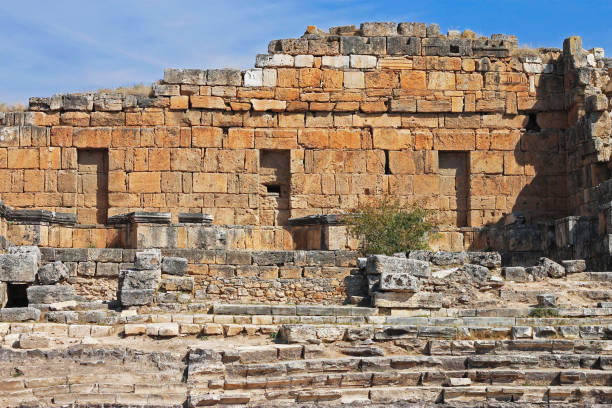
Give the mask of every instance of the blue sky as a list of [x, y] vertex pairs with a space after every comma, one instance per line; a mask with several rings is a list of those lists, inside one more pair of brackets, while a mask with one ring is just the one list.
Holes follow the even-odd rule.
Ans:
[[494, 33], [516, 34], [521, 44], [562, 48], [562, 40], [571, 35], [582, 35], [584, 48], [602, 47], [612, 56], [612, 0], [541, 1], [505, 0], [482, 1], [458, 0], [436, 0], [372, 1], [350, 0], [321, 1], [317, 0], [246, 1], [238, 0], [213, 1], [179, 0], [104, 0], [0, 1], [0, 101], [8, 103], [26, 103], [29, 96], [49, 96], [56, 93], [84, 91], [142, 83], [149, 84], [161, 78], [165, 67], [192, 68], [251, 67], [257, 53], [265, 53], [271, 39], [299, 37], [310, 23], [326, 30], [329, 26], [355, 24], [365, 21], [414, 21], [439, 24], [444, 33], [449, 29], [470, 29], [485, 36]]

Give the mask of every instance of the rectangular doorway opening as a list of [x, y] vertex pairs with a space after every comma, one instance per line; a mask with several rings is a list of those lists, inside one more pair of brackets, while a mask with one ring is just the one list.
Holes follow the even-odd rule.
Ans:
[[77, 223], [90, 225], [95, 224], [102, 224], [106, 223], [108, 211], [108, 151], [105, 149], [78, 149], [78, 155], [77, 200]]
[[7, 289], [6, 287], [7, 295], [7, 299], [6, 308], [10, 308], [27, 307], [28, 305], [27, 292], [28, 284], [21, 284], [7, 283]]
[[289, 196], [291, 175], [290, 172], [290, 150], [260, 150], [259, 172], [260, 188], [260, 209], [259, 213], [261, 225], [286, 225], [289, 217]]
[[440, 186], [440, 199], [444, 203], [442, 211], [448, 214], [444, 219], [458, 227], [463, 227], [467, 226], [468, 214], [469, 187], [468, 152], [445, 151], [443, 152], [438, 152], [439, 162]]

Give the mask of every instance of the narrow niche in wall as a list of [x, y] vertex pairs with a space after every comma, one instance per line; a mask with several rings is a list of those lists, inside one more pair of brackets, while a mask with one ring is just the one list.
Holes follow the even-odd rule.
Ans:
[[260, 205], [260, 223], [263, 225], [285, 225], [289, 215], [290, 164], [290, 150], [260, 150], [259, 174], [261, 198]]
[[78, 149], [77, 202], [77, 223], [82, 224], [103, 224], [107, 221], [108, 205], [108, 151], [105, 149]]
[[458, 227], [462, 227], [467, 226], [468, 212], [469, 187], [468, 152], [462, 152], [448, 151], [446, 152], [438, 152], [439, 161], [440, 187], [440, 198], [444, 204], [441, 207], [444, 212], [450, 215], [444, 219]]

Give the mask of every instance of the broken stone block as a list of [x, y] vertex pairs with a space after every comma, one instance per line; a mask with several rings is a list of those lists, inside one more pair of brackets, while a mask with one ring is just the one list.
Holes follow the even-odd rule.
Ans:
[[554, 327], [550, 326], [537, 326], [535, 327], [534, 328], [534, 337], [537, 338], [547, 338], [556, 337], [557, 333]]
[[408, 273], [396, 273], [382, 272], [379, 284], [380, 290], [385, 291], [415, 293], [419, 291], [420, 285], [418, 278]]
[[551, 293], [546, 293], [548, 294], [539, 294], [537, 295], [538, 307], [545, 308], [552, 308], [556, 307], [556, 297], [555, 295]]
[[161, 288], [167, 291], [175, 291], [192, 292], [194, 287], [194, 277], [168, 277], [162, 281]]
[[358, 341], [356, 340], [362, 341], [372, 339], [374, 335], [374, 331], [373, 327], [369, 326], [362, 327], [350, 327], [346, 329], [345, 334], [345, 340], [350, 341]]
[[561, 265], [545, 257], [539, 258], [539, 266], [541, 266], [546, 274], [552, 278], [559, 278], [564, 277], [566, 273], [565, 268]]
[[544, 279], [547, 277], [547, 273], [545, 269], [541, 266], [532, 266], [534, 267], [530, 267], [526, 268], [526, 272], [530, 275], [532, 276], [534, 281], [539, 281]]
[[21, 334], [19, 337], [19, 348], [24, 349], [33, 349], [48, 348], [50, 345], [50, 339], [47, 337], [40, 334]]
[[427, 27], [425, 23], [407, 22], [403, 22], [398, 25], [398, 33], [403, 36], [416, 37], [422, 38], [426, 37], [426, 29]]
[[138, 270], [153, 270], [160, 269], [161, 265], [162, 257], [160, 249], [148, 249], [148, 250], [137, 252], [135, 256], [134, 268]]
[[164, 257], [162, 261], [161, 267], [162, 273], [172, 275], [176, 275], [180, 276], [184, 275], [187, 269], [187, 264], [188, 262], [186, 258], [174, 257]]
[[382, 347], [365, 345], [363, 346], [344, 347], [340, 349], [340, 352], [346, 355], [355, 356], [367, 357], [380, 356], [384, 356], [385, 354], [384, 349], [380, 348]]
[[39, 321], [41, 312], [37, 309], [30, 307], [22, 307], [20, 308], [8, 308], [0, 309], [0, 320], [6, 322], [12, 322], [35, 321]]
[[159, 283], [161, 276], [161, 272], [158, 270], [122, 270], [120, 273], [120, 290], [137, 289], [150, 289], [155, 290], [159, 287]]
[[49, 304], [73, 300], [75, 296], [74, 288], [72, 286], [58, 285], [40, 285], [38, 286], [31, 286], [27, 288], [27, 296], [29, 304]]
[[563, 260], [562, 263], [563, 267], [564, 267], [567, 274], [574, 273], [578, 273], [585, 272], [586, 270], [586, 265], [585, 260]]
[[42, 267], [38, 270], [37, 277], [39, 283], [43, 285], [52, 285], [66, 280], [69, 276], [68, 270], [66, 266], [60, 261], [55, 261], [55, 262], [47, 264]]
[[530, 326], [513, 326], [511, 332], [513, 340], [514, 339], [532, 338], [533, 332], [532, 327]]
[[501, 266], [501, 254], [498, 252], [468, 252], [467, 255], [469, 262], [473, 264], [477, 264], [489, 268], [495, 268]]
[[344, 336], [344, 328], [333, 326], [327, 326], [323, 327], [317, 327], [316, 332], [317, 338], [326, 343], [331, 343], [342, 340]]
[[123, 306], [136, 306], [145, 305], [153, 303], [155, 296], [155, 290], [149, 289], [124, 289], [119, 292], [119, 300]]
[[392, 273], [404, 273], [419, 277], [427, 278], [431, 275], [430, 267], [428, 262], [411, 259], [379, 255], [368, 256], [366, 267], [366, 272], [369, 274], [382, 274], [383, 272]]
[[526, 270], [522, 267], [505, 267], [501, 269], [506, 280], [519, 282], [523, 282], [528, 280], [528, 276]]
[[455, 265], [460, 265], [465, 264], [468, 260], [468, 256], [466, 252], [456, 252], [440, 251], [432, 254], [431, 261], [434, 265], [442, 266]]
[[430, 261], [432, 256], [432, 252], [431, 251], [419, 250], [411, 250], [413, 251], [409, 251], [408, 256], [409, 259], [414, 259], [428, 262]]
[[397, 35], [397, 23], [391, 22], [363, 22], [360, 27], [361, 35], [368, 37], [381, 36], [393, 36]]
[[489, 269], [483, 266], [470, 264], [463, 265], [463, 270], [475, 280], [483, 282], [488, 280], [490, 275]]
[[445, 386], [450, 387], [467, 387], [471, 385], [471, 379], [469, 378], [446, 378], [444, 384]]
[[307, 325], [283, 325], [280, 330], [280, 338], [283, 339], [285, 343], [289, 344], [300, 343], [307, 343], [318, 344], [321, 342], [317, 337], [317, 331], [315, 326]]

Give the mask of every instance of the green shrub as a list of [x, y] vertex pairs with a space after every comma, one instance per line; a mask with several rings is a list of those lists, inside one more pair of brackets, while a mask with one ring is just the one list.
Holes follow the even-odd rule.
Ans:
[[403, 205], [397, 200], [387, 198], [383, 198], [361, 206], [345, 217], [345, 221], [351, 234], [362, 241], [362, 253], [367, 254], [384, 254], [389, 255], [399, 252], [405, 252], [409, 250], [424, 250], [429, 249], [428, 240], [436, 230], [436, 224], [434, 220], [435, 211], [423, 209], [419, 204]]

